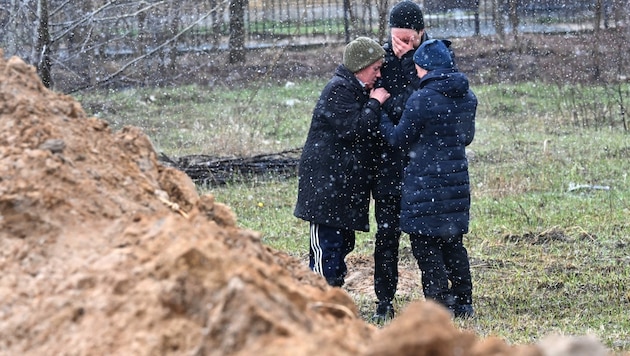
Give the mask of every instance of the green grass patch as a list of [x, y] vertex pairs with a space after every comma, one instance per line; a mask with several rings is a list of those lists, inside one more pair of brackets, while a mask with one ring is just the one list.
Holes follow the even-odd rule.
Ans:
[[305, 81], [298, 84], [289, 83], [281, 87], [263, 84], [235, 90], [228, 90], [224, 88], [214, 89], [194, 85], [176, 88], [131, 89], [109, 93], [105, 92], [85, 94], [78, 97], [89, 114], [106, 119], [115, 131], [128, 125], [140, 127], [149, 135], [157, 150], [171, 156], [182, 156], [192, 154], [225, 155], [249, 155], [260, 153], [276, 152], [285, 149], [301, 147], [304, 143], [308, 127], [305, 123], [309, 119], [314, 105], [325, 82], [319, 81]]

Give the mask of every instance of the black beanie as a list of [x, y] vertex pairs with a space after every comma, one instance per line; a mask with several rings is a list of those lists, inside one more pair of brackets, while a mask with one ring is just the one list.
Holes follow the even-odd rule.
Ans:
[[389, 28], [405, 28], [419, 31], [424, 29], [424, 25], [423, 14], [420, 7], [412, 1], [405, 0], [393, 6], [390, 13], [389, 22]]

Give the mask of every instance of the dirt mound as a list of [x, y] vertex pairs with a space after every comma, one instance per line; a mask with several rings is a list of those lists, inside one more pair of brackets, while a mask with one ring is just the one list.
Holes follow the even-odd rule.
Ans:
[[430, 303], [414, 303], [388, 326], [380, 330], [362, 321], [351, 298], [343, 289], [329, 287], [299, 261], [262, 245], [256, 232], [240, 229], [232, 212], [209, 195], [199, 196], [186, 174], [160, 164], [148, 138], [138, 129], [129, 127], [113, 134], [103, 120], [88, 118], [78, 103], [71, 98], [44, 89], [33, 68], [17, 58], [5, 59], [0, 50], [0, 269], [0, 354], [107, 354], [130, 355], [188, 354], [201, 355], [302, 355], [315, 353], [327, 355], [487, 355], [540, 355], [536, 346], [511, 347], [496, 339], [484, 340], [455, 328], [445, 310]]

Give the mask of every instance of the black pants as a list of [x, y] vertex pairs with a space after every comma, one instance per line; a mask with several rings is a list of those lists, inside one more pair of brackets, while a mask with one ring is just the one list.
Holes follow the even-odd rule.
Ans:
[[341, 287], [344, 283], [344, 278], [347, 273], [347, 267], [345, 261], [345, 257], [354, 249], [355, 243], [355, 230], [341, 229], [320, 224], [310, 223], [310, 232], [309, 265], [311, 270], [321, 275], [325, 278], [329, 285]]
[[[463, 244], [463, 236], [445, 237], [435, 237], [411, 234], [410, 238], [413, 254], [422, 273], [422, 283], [425, 299], [432, 299], [448, 307], [457, 304], [472, 304], [472, 282], [467, 251]], [[452, 285], [449, 287], [449, 280]]]
[[374, 259], [375, 264], [374, 277], [374, 287], [375, 293], [379, 301], [384, 301], [391, 302], [395, 295], [397, 289], [398, 277], [398, 267], [399, 243], [401, 234], [399, 221], [400, 217], [400, 196], [391, 195], [380, 198], [375, 198], [375, 215], [377, 223], [377, 230], [375, 238]]

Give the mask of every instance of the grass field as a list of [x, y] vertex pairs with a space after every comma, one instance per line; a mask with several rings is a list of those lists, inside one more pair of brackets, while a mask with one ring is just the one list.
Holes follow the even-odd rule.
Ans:
[[[529, 83], [513, 86], [486, 86], [474, 88], [480, 103], [477, 119], [477, 135], [469, 151], [472, 186], [471, 231], [465, 239], [471, 259], [477, 317], [458, 322], [461, 327], [471, 329], [482, 336], [496, 335], [511, 343], [532, 343], [549, 334], [579, 335], [594, 334], [615, 352], [630, 352], [630, 136], [622, 109], [628, 106], [628, 87], [607, 88], [546, 86]], [[89, 113], [109, 121], [114, 130], [127, 125], [140, 126], [152, 138], [157, 150], [172, 156], [202, 153], [216, 155], [248, 155], [274, 152], [302, 146], [306, 136], [312, 108], [325, 81], [314, 80], [278, 87], [261, 84], [238, 90], [212, 90], [195, 86], [172, 89], [130, 90], [125, 92], [90, 94], [78, 98]], [[235, 211], [241, 226], [261, 232], [264, 243], [298, 257], [306, 253], [306, 224], [291, 216], [296, 194], [296, 179], [224, 185], [220, 187], [199, 187], [200, 191], [209, 191]], [[355, 253], [371, 255], [371, 234], [360, 233]], [[373, 302], [357, 298], [357, 304], [364, 315], [372, 311]]]

